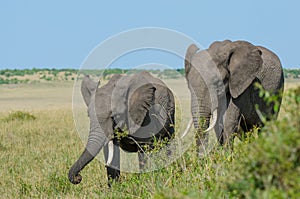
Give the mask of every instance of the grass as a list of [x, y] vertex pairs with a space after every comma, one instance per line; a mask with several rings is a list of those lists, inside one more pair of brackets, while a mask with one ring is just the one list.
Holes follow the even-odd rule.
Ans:
[[24, 110], [25, 111], [38, 110], [49, 109], [72, 108], [72, 94], [73, 82], [63, 83], [58, 83], [50, 82], [48, 83], [29, 84], [7, 85], [0, 85], [0, 110], [3, 111]]
[[[300, 118], [299, 114], [300, 106], [299, 96], [292, 93], [286, 92], [280, 116], [277, 121], [268, 123], [259, 137], [255, 134], [243, 142], [237, 142], [233, 153], [217, 148], [208, 155], [202, 158], [197, 158], [194, 146], [190, 147], [188, 151], [176, 161], [167, 167], [156, 171], [140, 174], [122, 173], [121, 182], [114, 185], [108, 189], [105, 166], [94, 160], [82, 171], [83, 181], [78, 185], [71, 185], [67, 178], [68, 170], [84, 149], [84, 145], [81, 141], [75, 128], [70, 102], [71, 92], [66, 92], [72, 86], [53, 85], [45, 84], [31, 87], [24, 86], [14, 88], [0, 87], [10, 92], [2, 94], [0, 100], [5, 108], [5, 103], [10, 104], [8, 97], [18, 97], [19, 91], [31, 93], [22, 98], [24, 104], [30, 104], [33, 97], [36, 104], [31, 106], [23, 107], [17, 115], [32, 115], [36, 119], [22, 119], [23, 117], [12, 116], [22, 105], [18, 104], [15, 109], [1, 109], [0, 116], [0, 194], [2, 198], [160, 198], [299, 198], [300, 182]], [[54, 109], [51, 103], [59, 106]], [[42, 97], [45, 93], [49, 98]], [[15, 101], [15, 103], [22, 103], [21, 101]], [[62, 101], [64, 105], [59, 105]], [[45, 103], [44, 107], [40, 103]], [[173, 82], [176, 88], [177, 84]]]

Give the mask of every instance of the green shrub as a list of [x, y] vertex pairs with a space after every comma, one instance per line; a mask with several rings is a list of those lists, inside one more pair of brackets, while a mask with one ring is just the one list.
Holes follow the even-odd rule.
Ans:
[[9, 80], [9, 84], [18, 84], [19, 82], [20, 81], [16, 78], [11, 79]]
[[51, 68], [50, 74], [54, 74], [52, 75], [55, 76], [55, 78], [60, 71], [57, 69], [53, 68], [52, 70]]
[[9, 79], [4, 79], [0, 77], [0, 84], [9, 84]]
[[237, 198], [300, 198], [300, 180], [300, 117], [299, 113], [300, 107], [300, 88], [294, 90], [288, 91], [285, 97], [286, 102], [284, 107], [285, 115], [276, 121], [268, 122], [264, 128], [263, 128], [259, 137], [254, 139], [248, 144], [242, 143], [235, 148], [234, 157], [234, 161], [226, 166], [225, 171], [226, 174], [221, 182], [219, 182], [218, 188], [224, 187], [224, 195]]
[[29, 83], [31, 81], [28, 79], [24, 79], [26, 80], [20, 80], [20, 83]]
[[64, 76], [65, 75], [67, 77], [72, 75], [72, 73], [70, 72], [65, 72]]
[[3, 119], [3, 121], [9, 122], [10, 121], [23, 121], [34, 120], [36, 119], [36, 115], [35, 117], [34, 115], [27, 112], [19, 111], [15, 111], [17, 112], [13, 112], [8, 115], [8, 116]]
[[15, 69], [11, 71], [12, 75], [15, 76], [24, 76], [25, 74], [25, 70], [21, 70]]
[[51, 81], [52, 79], [52, 77], [46, 77], [45, 80], [47, 81]]
[[9, 78], [7, 77], [10, 77], [12, 74], [10, 72], [5, 72], [4, 76], [5, 74], [5, 77]]

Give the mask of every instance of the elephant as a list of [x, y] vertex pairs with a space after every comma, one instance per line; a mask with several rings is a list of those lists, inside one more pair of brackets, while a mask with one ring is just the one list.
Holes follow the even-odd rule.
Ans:
[[[263, 118], [270, 120], [277, 118], [282, 99], [284, 80], [283, 71], [280, 60], [276, 54], [265, 47], [252, 45], [250, 42], [240, 40], [236, 41], [225, 40], [223, 41], [215, 41], [206, 49], [200, 50], [195, 44], [191, 44], [187, 49], [185, 57], [185, 75], [191, 95], [191, 108], [192, 118], [196, 131], [196, 140], [199, 154], [201, 150], [200, 146], [207, 146], [208, 142], [208, 131], [214, 128], [218, 140], [221, 145], [232, 147], [234, 136], [241, 138], [255, 126], [260, 127], [264, 126]], [[257, 88], [257, 83], [261, 85], [264, 90], [277, 97], [277, 101], [269, 103], [261, 97]], [[277, 103], [278, 111], [274, 110], [275, 103]]]
[[90, 128], [88, 140], [85, 149], [79, 158], [70, 169], [68, 176], [70, 182], [74, 184], [80, 183], [82, 179], [80, 172], [99, 152], [103, 148], [106, 164], [108, 180], [108, 186], [113, 181], [118, 181], [120, 174], [120, 148], [128, 152], [138, 152], [140, 170], [143, 169], [146, 161], [144, 153], [146, 149], [150, 151], [154, 148], [154, 142], [158, 140], [164, 140], [167, 142], [174, 138], [175, 134], [174, 128], [175, 122], [174, 118], [175, 112], [175, 101], [172, 91], [160, 80], [154, 77], [148, 71], [143, 71], [132, 75], [122, 75], [116, 74], [111, 77], [108, 83], [99, 88], [100, 83], [93, 82], [89, 76], [84, 76], [81, 86], [81, 92], [85, 102], [88, 107], [88, 114], [90, 121]]

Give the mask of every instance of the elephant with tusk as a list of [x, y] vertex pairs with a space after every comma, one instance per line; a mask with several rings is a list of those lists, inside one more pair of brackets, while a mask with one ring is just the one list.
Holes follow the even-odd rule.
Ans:
[[[235, 133], [241, 138], [244, 132], [251, 130], [255, 126], [264, 126], [261, 115], [268, 120], [277, 118], [282, 98], [284, 80], [281, 63], [277, 55], [266, 48], [260, 46], [256, 46], [246, 41], [234, 41], [227, 40], [223, 41], [217, 41], [211, 44], [208, 49], [200, 50], [195, 44], [191, 44], [187, 50], [185, 60], [185, 73], [191, 95], [191, 109], [194, 125], [197, 130], [196, 137], [197, 146], [206, 146], [208, 141], [207, 135], [207, 131], [214, 128], [217, 137], [220, 144], [226, 144], [232, 147], [232, 143]], [[256, 83], [261, 84], [262, 88], [266, 91], [277, 96], [277, 102], [273, 102], [269, 103], [260, 97], [259, 91], [255, 85]], [[275, 103], [277, 103], [278, 111], [273, 110]], [[212, 115], [212, 123], [209, 127], [210, 121]]]
[[[82, 179], [80, 172], [99, 152], [103, 147], [106, 164], [108, 179], [109, 181], [118, 179], [120, 175], [120, 148], [128, 152], [138, 152], [139, 156], [140, 170], [145, 163], [144, 152], [144, 147], [150, 150], [153, 146], [155, 140], [171, 140], [174, 136], [174, 125], [175, 103], [173, 94], [169, 88], [160, 80], [154, 77], [149, 73], [144, 71], [133, 75], [116, 75], [112, 76], [108, 83], [99, 88], [99, 85], [91, 80], [89, 76], [85, 76], [82, 82], [81, 88], [81, 92], [85, 102], [88, 107], [88, 113], [90, 120], [90, 130], [87, 144], [82, 154], [69, 170], [68, 178], [71, 183], [76, 184], [80, 183]], [[118, 134], [122, 136], [116, 136]]]

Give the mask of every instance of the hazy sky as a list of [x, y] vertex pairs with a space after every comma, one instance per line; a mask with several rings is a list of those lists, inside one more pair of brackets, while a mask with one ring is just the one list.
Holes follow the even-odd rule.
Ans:
[[[133, 28], [152, 27], [159, 27], [171, 29], [184, 33], [198, 42], [204, 47], [208, 47], [210, 43], [216, 40], [230, 39], [234, 40], [241, 39], [249, 41], [257, 45], [264, 45], [278, 54], [285, 68], [300, 68], [299, 58], [300, 32], [300, 1], [295, 0], [289, 1], [264, 0], [234, 1], [198, 0], [191, 1], [187, 0], [183, 1], [154, 0], [148, 1], [135, 0], [119, 1], [102, 1], [96, 0], [92, 1], [60, 0], [43, 1], [39, 0], [2, 0], [0, 4], [0, 69], [8, 68], [12, 69], [19, 68], [45, 67], [50, 68], [74, 68], [79, 67], [92, 49], [101, 42], [114, 35]], [[159, 62], [158, 60], [152, 60], [148, 53], [147, 59], [141, 55], [116, 63], [122, 65]], [[172, 64], [180, 65], [176, 67], [183, 67], [183, 63], [175, 60]], [[155, 57], [159, 60], [160, 56], [152, 56]]]

